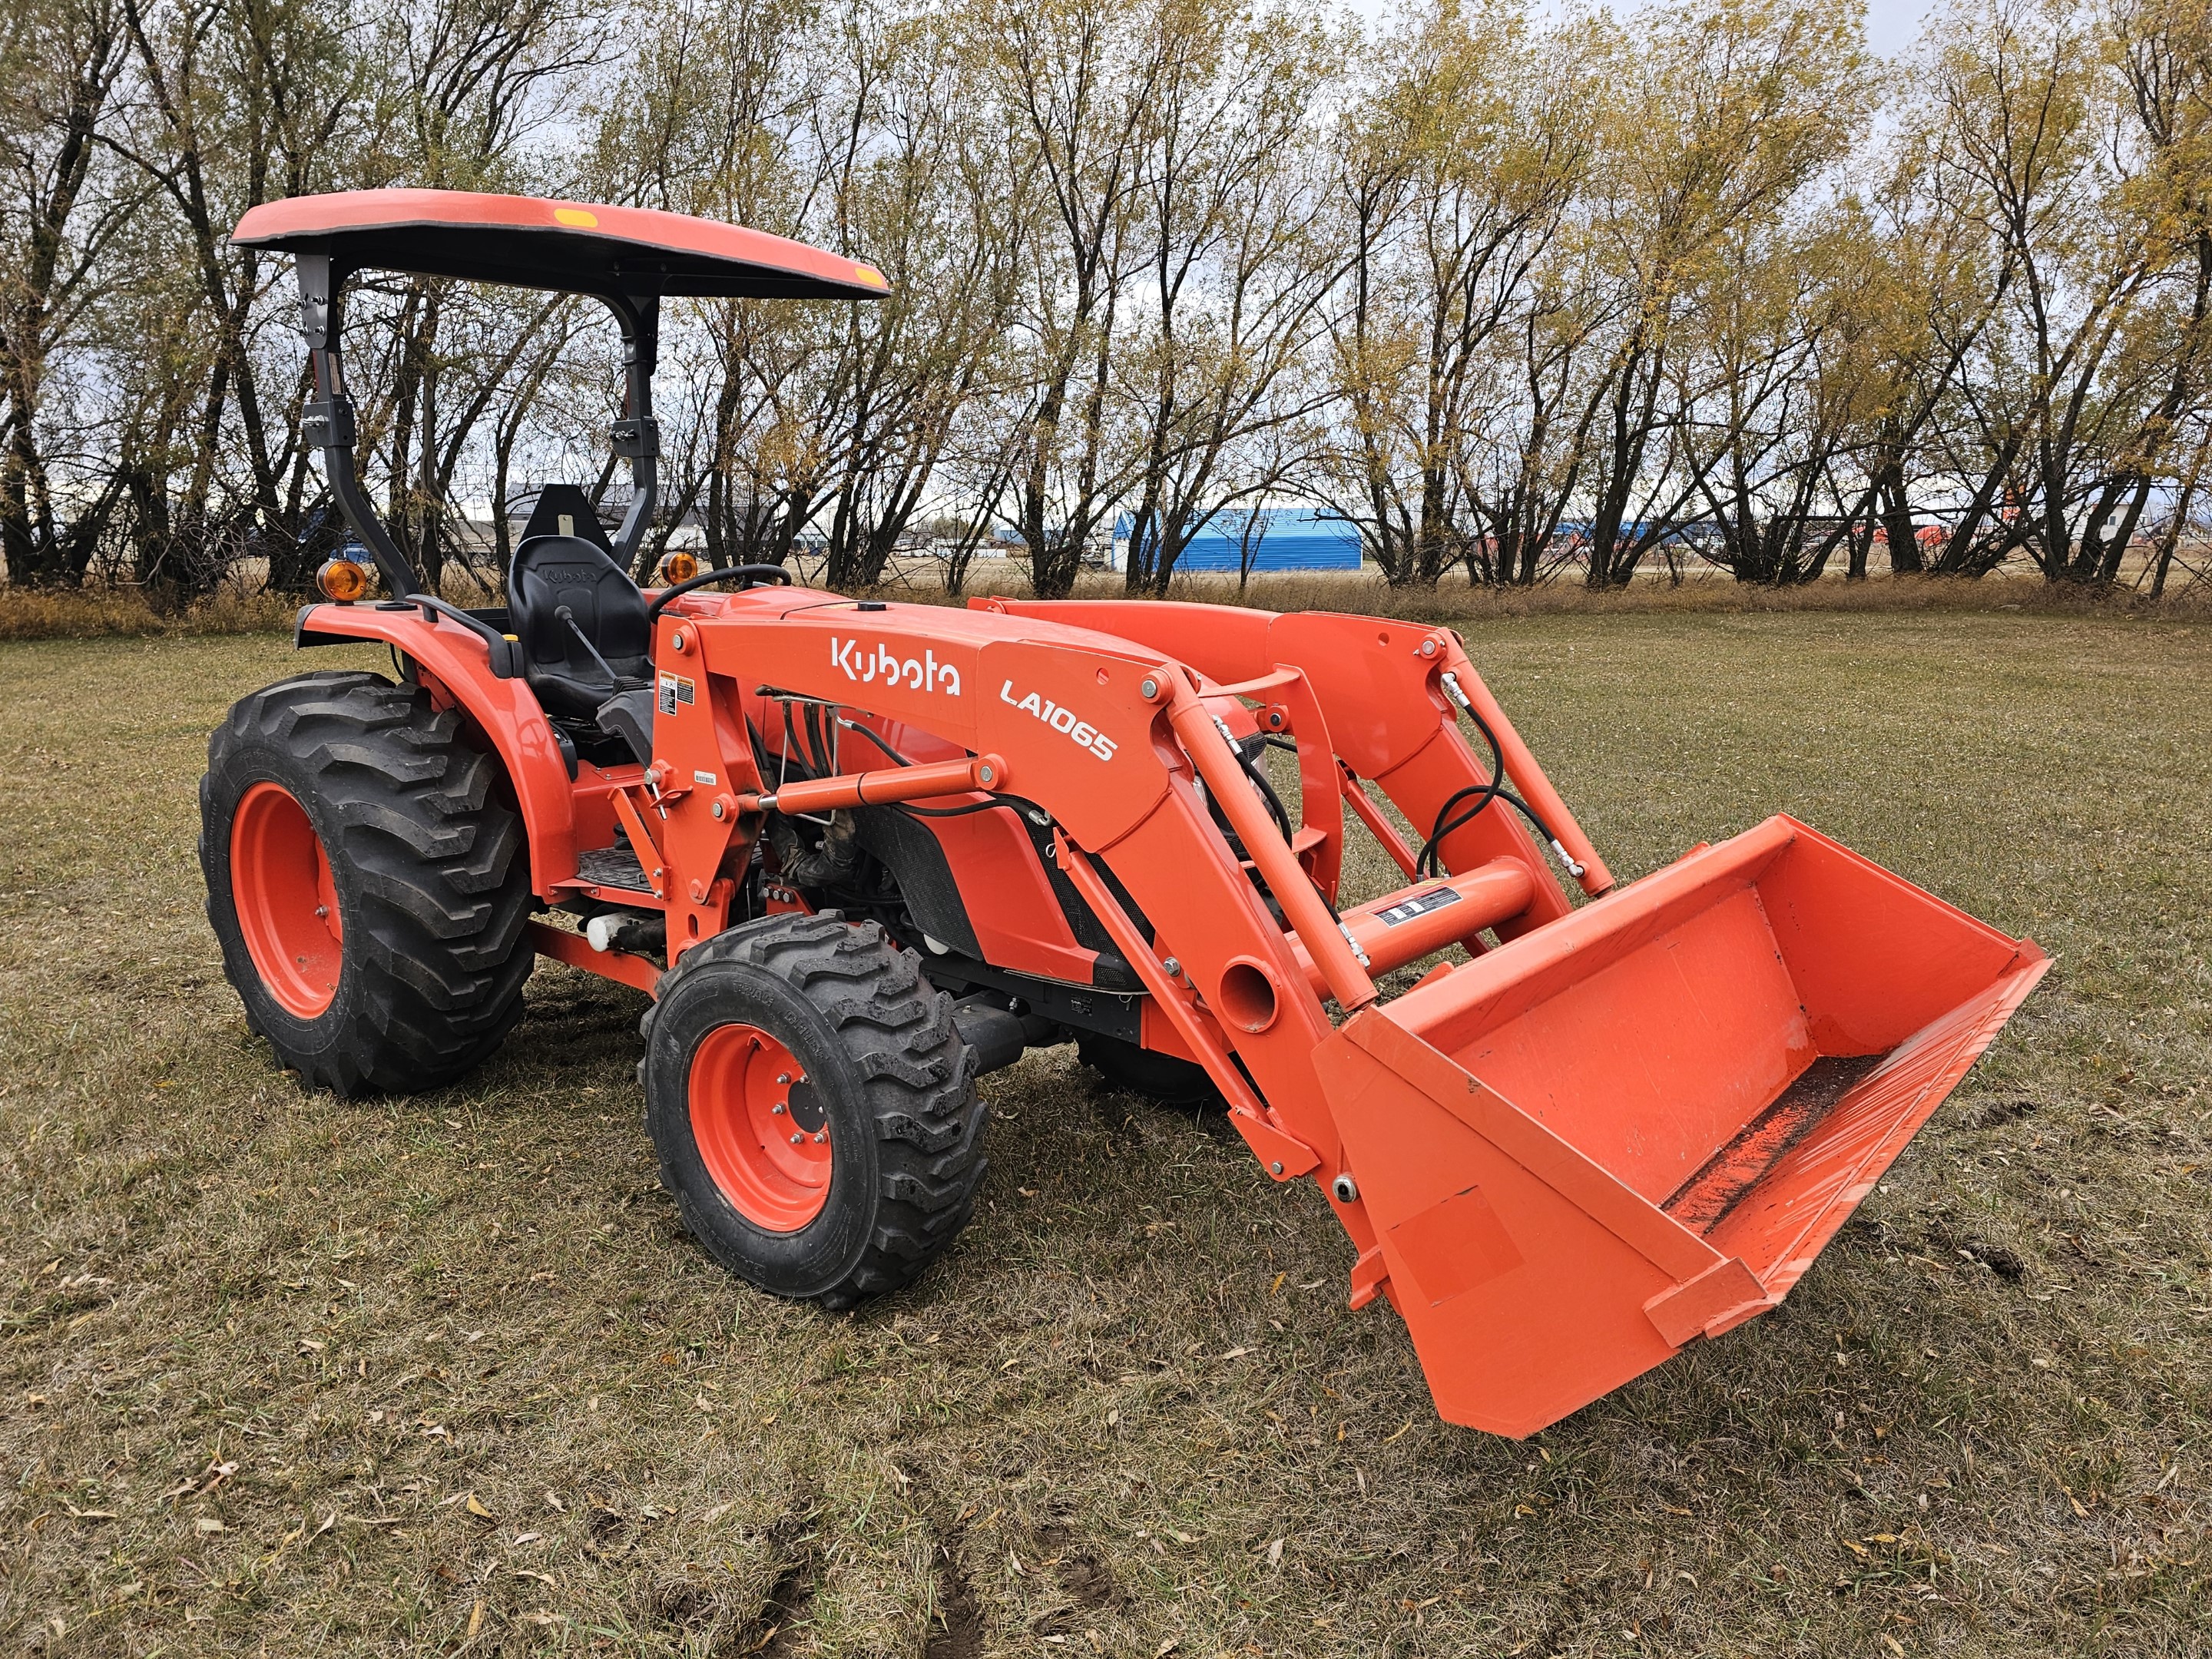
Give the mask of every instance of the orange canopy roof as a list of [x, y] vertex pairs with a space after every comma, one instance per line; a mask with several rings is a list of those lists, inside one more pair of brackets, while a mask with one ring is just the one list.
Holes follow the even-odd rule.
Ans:
[[387, 189], [299, 197], [263, 204], [247, 212], [231, 235], [234, 243], [298, 253], [326, 253], [349, 269], [374, 268], [557, 291], [651, 293], [728, 298], [867, 298], [887, 293], [889, 283], [875, 268], [807, 245], [749, 228], [654, 210], [441, 190]]

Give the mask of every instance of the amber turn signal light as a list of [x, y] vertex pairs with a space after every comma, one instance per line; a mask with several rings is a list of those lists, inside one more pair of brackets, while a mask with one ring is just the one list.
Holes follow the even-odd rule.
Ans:
[[699, 563], [696, 556], [687, 551], [672, 551], [665, 556], [660, 565], [660, 574], [665, 584], [673, 585], [690, 580], [699, 573]]
[[331, 600], [341, 602], [352, 602], [366, 597], [369, 591], [369, 575], [364, 566], [351, 559], [339, 556], [326, 560], [318, 570], [316, 580], [318, 588]]

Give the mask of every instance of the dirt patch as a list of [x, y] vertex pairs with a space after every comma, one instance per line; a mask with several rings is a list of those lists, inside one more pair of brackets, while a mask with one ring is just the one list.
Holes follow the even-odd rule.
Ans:
[[931, 1563], [934, 1606], [924, 1645], [924, 1659], [980, 1659], [985, 1650], [985, 1628], [976, 1594], [959, 1560], [958, 1550], [963, 1537], [957, 1525], [942, 1524], [933, 1532]]
[[819, 1584], [819, 1569], [811, 1554], [787, 1565], [776, 1577], [758, 1613], [726, 1650], [737, 1654], [759, 1653], [774, 1656], [793, 1654], [801, 1650], [802, 1620]]

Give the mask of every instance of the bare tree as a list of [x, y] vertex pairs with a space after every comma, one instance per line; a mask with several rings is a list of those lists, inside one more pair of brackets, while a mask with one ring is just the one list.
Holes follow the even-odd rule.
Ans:
[[115, 471], [74, 513], [57, 503], [47, 451], [49, 370], [100, 290], [107, 252], [142, 204], [127, 191], [87, 196], [100, 155], [98, 137], [110, 117], [111, 96], [128, 47], [117, 0], [25, 0], [0, 23], [0, 59], [10, 67], [0, 84], [0, 153], [9, 205], [0, 219], [0, 551], [9, 582], [26, 585], [80, 580], [121, 493]]

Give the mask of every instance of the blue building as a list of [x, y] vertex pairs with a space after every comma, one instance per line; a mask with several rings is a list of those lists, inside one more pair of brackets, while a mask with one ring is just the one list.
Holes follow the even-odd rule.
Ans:
[[[1362, 550], [1357, 526], [1326, 509], [1298, 507], [1227, 508], [1216, 514], [1184, 548], [1175, 566], [1176, 572], [1237, 574], [1243, 556], [1250, 553], [1254, 572], [1356, 571], [1361, 568]], [[1125, 514], [1115, 520], [1111, 568], [1120, 571], [1127, 568], [1133, 520]]]

